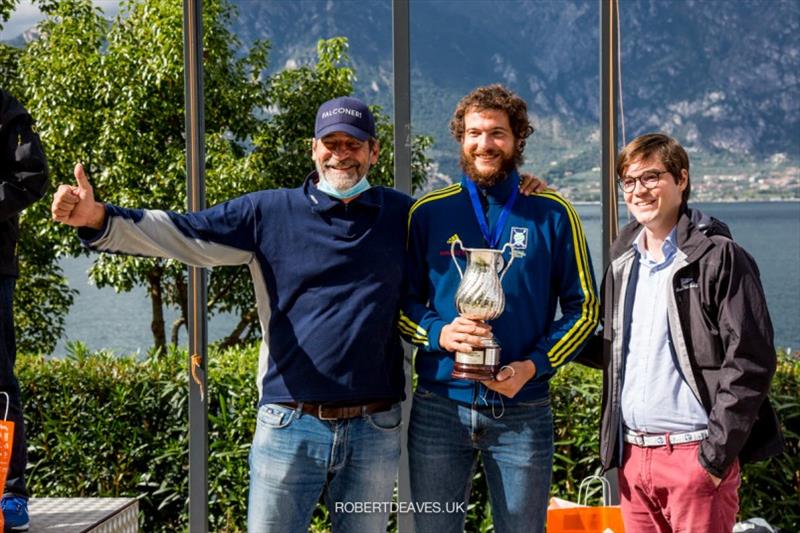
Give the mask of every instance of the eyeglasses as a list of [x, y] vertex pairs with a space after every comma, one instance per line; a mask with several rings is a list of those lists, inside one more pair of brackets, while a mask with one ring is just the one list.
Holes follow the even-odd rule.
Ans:
[[637, 177], [625, 176], [617, 180], [618, 183], [623, 192], [630, 193], [634, 191], [637, 181], [639, 181], [644, 188], [650, 190], [654, 189], [658, 185], [661, 175], [670, 173], [668, 171], [648, 171]]

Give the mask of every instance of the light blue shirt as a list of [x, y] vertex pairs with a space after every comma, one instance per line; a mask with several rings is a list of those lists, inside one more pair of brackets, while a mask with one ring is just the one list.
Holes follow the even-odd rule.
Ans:
[[667, 302], [676, 254], [676, 232], [674, 228], [662, 245], [663, 260], [657, 261], [646, 251], [644, 229], [634, 240], [632, 245], [640, 257], [638, 278], [631, 317], [629, 342], [626, 348], [622, 395], [622, 418], [625, 426], [634, 430], [647, 433], [680, 433], [707, 428], [708, 418], [702, 405], [682, 377], [671, 350], [667, 314]]

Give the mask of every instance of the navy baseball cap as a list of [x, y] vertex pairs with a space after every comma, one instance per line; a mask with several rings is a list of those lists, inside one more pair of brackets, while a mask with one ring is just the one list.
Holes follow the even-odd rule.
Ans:
[[376, 137], [374, 117], [365, 103], [358, 99], [350, 97], [339, 97], [321, 104], [317, 112], [315, 124], [315, 138], [320, 139], [332, 133], [341, 132], [345, 133], [363, 141]]

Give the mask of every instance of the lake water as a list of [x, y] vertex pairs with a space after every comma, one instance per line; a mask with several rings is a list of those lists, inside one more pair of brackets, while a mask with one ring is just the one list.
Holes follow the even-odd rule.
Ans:
[[[691, 205], [728, 223], [735, 239], [753, 255], [758, 263], [775, 331], [776, 346], [800, 349], [800, 202], [749, 202], [745, 203], [699, 203]], [[54, 351], [54, 355], [63, 355], [66, 340], [82, 340], [92, 349], [108, 348], [120, 353], [145, 352], [152, 343], [150, 328], [150, 303], [143, 288], [127, 293], [117, 294], [111, 289], [99, 289], [88, 284], [87, 270], [91, 263], [91, 257], [64, 260], [64, 271], [72, 287], [80, 291], [66, 322], [66, 334]], [[602, 261], [600, 243], [602, 217], [599, 205], [577, 205], [577, 209], [583, 221], [598, 283]], [[232, 316], [223, 314], [209, 318], [209, 341], [217, 340], [229, 333], [236, 321]], [[165, 319], [168, 327], [177, 316], [175, 311], [167, 309]], [[620, 207], [622, 225], [627, 217], [624, 206]], [[186, 333], [182, 330], [180, 342], [186, 343]]]

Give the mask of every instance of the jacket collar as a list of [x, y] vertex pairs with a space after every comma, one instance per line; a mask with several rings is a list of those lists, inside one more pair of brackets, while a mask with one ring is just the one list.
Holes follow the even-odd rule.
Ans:
[[[345, 205], [341, 200], [332, 197], [317, 189], [316, 184], [319, 178], [316, 170], [308, 174], [305, 179], [303, 187], [303, 191], [311, 206], [313, 211], [320, 213], [327, 212], [341, 207]], [[380, 209], [383, 199], [383, 192], [380, 187], [373, 186], [348, 203], [347, 205], [363, 207], [370, 209]]]
[[[490, 187], [486, 188], [478, 186], [478, 189], [490, 203], [503, 205], [506, 201], [515, 187], [519, 187], [519, 178], [510, 172], [507, 177], [500, 182]], [[462, 185], [465, 181], [470, 179], [467, 175], [462, 175]]]
[[[730, 232], [725, 224], [699, 211], [686, 207], [680, 212], [676, 228], [676, 247], [685, 254], [687, 262], [691, 262], [702, 255], [710, 247], [714, 245], [710, 235], [722, 235], [730, 238]], [[631, 242], [643, 228], [638, 222], [634, 220], [623, 228], [611, 248], [611, 261], [613, 261], [631, 249]]]

